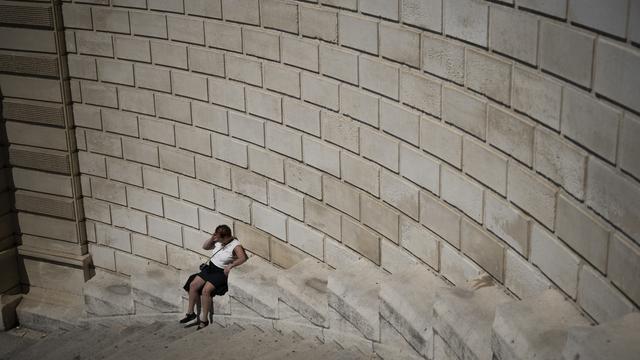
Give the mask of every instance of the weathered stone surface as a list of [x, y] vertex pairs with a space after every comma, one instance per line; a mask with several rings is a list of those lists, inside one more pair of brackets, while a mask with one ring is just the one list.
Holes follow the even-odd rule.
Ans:
[[112, 316], [133, 314], [135, 311], [130, 278], [123, 276], [114, 274], [104, 271], [97, 271], [95, 276], [83, 285], [83, 292], [85, 311], [92, 316]]
[[280, 270], [258, 257], [253, 256], [244, 264], [230, 272], [229, 289], [231, 296], [261, 315], [267, 318], [278, 319], [278, 290], [276, 286], [277, 279], [281, 272]]
[[551, 282], [534, 266], [512, 250], [507, 250], [505, 258], [505, 276], [504, 285], [517, 296], [522, 299], [535, 296], [547, 289], [552, 288]]
[[168, 313], [181, 311], [181, 298], [183, 290], [180, 286], [175, 286], [185, 280], [180, 277], [180, 272], [167, 266], [163, 266], [148, 262], [143, 262], [146, 263], [142, 268], [134, 269], [131, 278], [131, 284], [133, 297], [134, 301], [152, 309], [158, 312]]
[[567, 329], [572, 326], [584, 326], [589, 325], [589, 321], [581, 315], [579, 311], [557, 290], [547, 290], [539, 295], [523, 301], [498, 305], [496, 311], [491, 342], [494, 357], [500, 360], [541, 358], [548, 359], [561, 359], [560, 354], [567, 340]]
[[283, 272], [278, 278], [277, 283], [280, 290], [280, 298], [304, 317], [314, 324], [324, 327], [329, 327], [327, 290], [328, 274], [329, 270], [327, 266], [322, 263], [309, 258], [301, 261], [297, 264]]
[[594, 327], [576, 327], [569, 329], [568, 339], [563, 352], [564, 357], [568, 359], [573, 359], [578, 358], [587, 360], [592, 359], [611, 359], [630, 360], [635, 358], [640, 351], [640, 344], [637, 340], [640, 329], [640, 314], [636, 313], [632, 313], [614, 321]]

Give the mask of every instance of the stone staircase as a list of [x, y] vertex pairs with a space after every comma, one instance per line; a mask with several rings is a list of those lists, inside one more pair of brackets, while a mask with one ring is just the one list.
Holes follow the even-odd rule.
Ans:
[[[632, 313], [614, 321], [594, 326], [558, 290], [550, 289], [522, 300], [514, 298], [487, 275], [454, 287], [423, 265], [410, 265], [398, 273], [388, 274], [364, 258], [351, 262], [348, 266], [333, 270], [323, 263], [308, 257], [287, 269], [281, 269], [254, 255], [248, 262], [231, 273], [229, 294], [214, 298], [212, 325], [202, 331], [181, 327], [176, 321], [182, 314], [186, 293], [179, 287], [188, 274], [149, 263], [142, 274], [126, 277], [101, 271], [85, 285], [82, 304], [74, 303], [66, 312], [61, 304], [65, 299], [37, 292], [27, 295], [16, 311], [24, 327], [48, 331], [47, 336], [35, 342], [23, 337], [21, 346], [11, 347], [0, 356], [21, 359], [47, 353], [47, 358], [154, 358], [176, 358], [188, 353], [188, 358], [251, 359], [297, 359], [310, 358], [353, 359], [372, 358], [395, 359], [564, 359], [605, 359], [614, 354], [616, 359], [635, 359], [640, 352], [640, 314]], [[42, 310], [59, 301], [50, 312]]]

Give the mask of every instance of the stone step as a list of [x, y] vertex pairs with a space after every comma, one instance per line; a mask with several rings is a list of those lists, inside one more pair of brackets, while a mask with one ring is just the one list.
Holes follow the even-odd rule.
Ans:
[[278, 319], [278, 299], [279, 291], [276, 285], [278, 277], [280, 276], [281, 270], [262, 259], [257, 256], [252, 256], [246, 263], [239, 267], [232, 270], [229, 277], [229, 294], [236, 299], [257, 313], [266, 318], [273, 319]]
[[464, 287], [458, 287], [449, 289], [443, 288], [436, 293], [436, 300], [433, 307], [433, 323], [434, 337], [439, 336], [446, 347], [439, 352], [452, 353], [462, 359], [492, 360], [491, 342], [492, 326], [495, 316], [496, 307], [501, 304], [514, 301], [502, 288], [498, 287], [490, 277], [486, 276], [476, 281], [472, 281]]
[[[116, 343], [134, 334], [144, 326], [135, 325], [135, 326], [124, 327], [120, 326], [109, 326], [105, 328], [109, 331], [96, 336], [90, 343], [71, 349], [68, 355], [58, 358], [63, 359], [73, 359], [77, 360], [88, 359], [95, 359], [97, 353], [104, 349], [111, 347]], [[97, 325], [85, 330], [93, 334], [97, 334], [102, 326]]]
[[40, 336], [30, 336], [29, 332], [22, 329], [12, 329], [12, 330], [0, 332], [0, 360], [11, 359], [14, 355], [24, 351], [38, 342]]
[[439, 289], [448, 286], [445, 282], [422, 265], [413, 265], [402, 271], [389, 276], [381, 285], [379, 294], [380, 300], [380, 315], [390, 323], [420, 355], [432, 358], [432, 311], [436, 293]]
[[304, 317], [316, 325], [327, 328], [329, 326], [328, 315], [328, 298], [327, 289], [328, 275], [330, 271], [327, 265], [321, 262], [310, 258], [306, 258], [290, 268], [282, 272], [277, 281], [280, 292], [279, 298], [286, 303]]
[[133, 314], [135, 311], [131, 287], [131, 279], [126, 276], [114, 274], [103, 270], [96, 269], [96, 275], [83, 285], [83, 297], [85, 310], [88, 316], [112, 316]]
[[108, 345], [97, 351], [93, 356], [94, 359], [117, 359], [122, 357], [120, 356], [125, 356], [129, 350], [135, 348], [139, 342], [149, 337], [149, 334], [157, 331], [166, 325], [167, 323], [158, 321], [146, 326], [137, 329], [128, 336], [123, 338]]
[[572, 326], [589, 325], [589, 321], [557, 290], [548, 290], [537, 296], [520, 301], [501, 304], [496, 308], [495, 319], [493, 324], [492, 349], [494, 356], [497, 360], [538, 359], [562, 359], [561, 352], [565, 345], [567, 337], [567, 329]]
[[350, 267], [333, 271], [329, 275], [327, 288], [329, 305], [358, 329], [365, 338], [375, 341], [380, 341], [379, 304], [379, 295], [380, 286], [385, 274], [366, 260], [361, 258]]
[[133, 297], [136, 307], [136, 313], [145, 312], [157, 313], [158, 312], [165, 313], [182, 312], [182, 295], [184, 291], [181, 287], [184, 280], [180, 275], [180, 271], [171, 267], [165, 266], [149, 262], [131, 275], [131, 285]]
[[291, 347], [292, 350], [283, 352], [277, 352], [278, 358], [270, 357], [267, 359], [309, 360], [322, 360], [326, 359], [339, 360], [351, 360], [372, 359], [372, 354], [366, 355], [354, 349], [343, 349], [335, 345], [327, 343], [315, 346], [312, 346], [306, 349], [296, 349], [295, 347]]
[[626, 315], [616, 320], [592, 327], [574, 327], [569, 329], [566, 345], [562, 353], [566, 359], [595, 360], [615, 359], [618, 360], [629, 360], [638, 359], [640, 352], [640, 313], [635, 312]]
[[128, 349], [125, 355], [129, 358], [141, 358], [152, 352], [162, 348], [167, 344], [171, 343], [191, 334], [196, 330], [196, 326], [187, 327], [176, 320], [172, 322], [163, 322], [164, 326], [156, 330], [151, 332], [146, 336], [133, 348]]
[[75, 337], [76, 337], [83, 333], [82, 329], [76, 328], [70, 331], [64, 331], [52, 332], [48, 334], [33, 345], [17, 353], [11, 354], [10, 358], [14, 360], [26, 360], [44, 358], [48, 358], [48, 354], [53, 350], [68, 342]]
[[228, 338], [224, 338], [211, 344], [206, 350], [204, 356], [197, 358], [204, 360], [213, 357], [220, 359], [231, 360], [236, 360], [253, 359], [256, 355], [270, 352], [292, 342], [294, 338], [290, 337], [285, 338], [282, 334], [274, 330], [263, 330], [252, 326]]
[[49, 289], [35, 287], [31, 287], [28, 294], [24, 295], [22, 300], [16, 308], [16, 312], [20, 325], [29, 328], [44, 331], [55, 331], [61, 329], [71, 330], [77, 326], [78, 318], [83, 315], [84, 309], [81, 296], [76, 294], [61, 292]]
[[[302, 359], [300, 355], [310, 350], [315, 350], [324, 345], [319, 340], [315, 339], [306, 339], [297, 343], [289, 345], [277, 350], [262, 355], [255, 358], [254, 360], [270, 360], [293, 359]], [[336, 343], [326, 345], [335, 350], [339, 350], [341, 349]], [[305, 354], [307, 357], [309, 356]], [[303, 358], [307, 360], [309, 359]]]
[[422, 360], [425, 358], [416, 352], [416, 351], [396, 329], [384, 318], [380, 317], [381, 337], [380, 343], [373, 343], [373, 349], [376, 354], [383, 359], [388, 360]]
[[[54, 360], [81, 359], [87, 359], [92, 357], [91, 349], [94, 352], [106, 345], [103, 339], [108, 338], [120, 332], [123, 329], [115, 328], [98, 327], [88, 331], [85, 329], [80, 329], [77, 333], [72, 336], [71, 333], [63, 338], [57, 343], [55, 348], [47, 352], [45, 356], [47, 359]], [[83, 358], [82, 354], [86, 355]]]

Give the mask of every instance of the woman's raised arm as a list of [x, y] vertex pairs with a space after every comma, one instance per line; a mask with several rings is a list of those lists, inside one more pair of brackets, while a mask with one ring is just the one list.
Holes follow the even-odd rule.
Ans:
[[204, 242], [203, 247], [204, 250], [210, 250], [214, 248], [214, 243], [216, 242], [217, 238], [216, 234], [214, 233], [209, 239]]

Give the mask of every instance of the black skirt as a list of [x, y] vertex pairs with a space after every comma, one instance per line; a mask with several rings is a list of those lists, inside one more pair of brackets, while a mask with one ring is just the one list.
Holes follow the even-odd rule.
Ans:
[[[198, 273], [190, 275], [183, 287], [185, 291], [189, 292], [189, 288], [191, 283], [196, 276], [199, 276], [207, 282], [211, 283], [214, 287], [213, 296], [218, 295], [218, 296], [223, 295], [228, 291], [227, 280], [227, 275], [224, 274], [224, 269], [218, 267], [209, 262], [200, 269], [202, 270]], [[202, 288], [199, 289], [200, 296], [202, 293]]]

